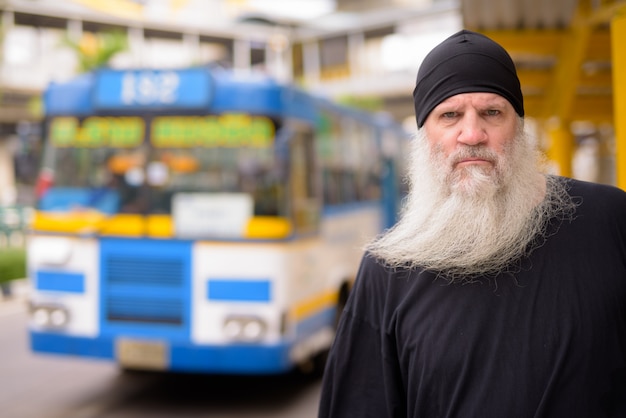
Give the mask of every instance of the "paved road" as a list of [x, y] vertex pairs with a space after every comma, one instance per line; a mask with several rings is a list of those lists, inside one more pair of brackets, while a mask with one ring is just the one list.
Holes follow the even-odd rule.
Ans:
[[53, 356], [32, 354], [29, 350], [26, 326], [26, 303], [21, 297], [0, 301], [0, 416], [7, 418], [183, 418], [201, 417], [222, 418], [315, 418], [321, 381], [297, 375], [270, 377], [229, 377], [138, 373], [123, 373], [110, 363]]

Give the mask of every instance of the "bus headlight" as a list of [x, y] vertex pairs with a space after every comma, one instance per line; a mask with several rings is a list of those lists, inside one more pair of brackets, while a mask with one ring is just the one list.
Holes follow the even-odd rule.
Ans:
[[68, 321], [68, 315], [66, 310], [62, 309], [55, 308], [57, 309], [53, 309], [50, 313], [50, 324], [55, 327], [60, 327], [65, 325]]
[[49, 312], [47, 309], [43, 308], [37, 308], [32, 311], [31, 315], [33, 322], [37, 325], [42, 327], [46, 326], [49, 322]]
[[232, 340], [247, 342], [253, 342], [261, 340], [265, 337], [267, 330], [267, 324], [260, 318], [253, 316], [230, 316], [225, 319], [223, 326], [223, 331], [226, 337]]
[[37, 326], [51, 328], [61, 328], [68, 324], [69, 320], [69, 312], [63, 306], [43, 305], [31, 307], [31, 316], [32, 320]]

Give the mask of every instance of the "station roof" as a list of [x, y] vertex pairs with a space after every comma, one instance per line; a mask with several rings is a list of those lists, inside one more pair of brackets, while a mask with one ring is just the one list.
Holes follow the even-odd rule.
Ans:
[[528, 115], [542, 118], [557, 117], [564, 121], [587, 120], [598, 122], [610, 122], [613, 117], [610, 20], [619, 10], [626, 10], [626, 1], [556, 0], [461, 0], [461, 10], [465, 27], [486, 34], [504, 46], [512, 56], [518, 69], [525, 97], [526, 111]]

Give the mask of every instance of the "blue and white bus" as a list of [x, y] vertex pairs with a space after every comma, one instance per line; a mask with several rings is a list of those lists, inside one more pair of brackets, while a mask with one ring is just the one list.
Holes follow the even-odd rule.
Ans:
[[44, 94], [45, 116], [45, 148], [37, 190], [38, 200], [27, 243], [28, 272], [32, 282], [29, 331], [32, 350], [36, 352], [105, 359], [116, 362], [121, 368], [227, 374], [274, 374], [315, 365], [331, 345], [336, 320], [354, 279], [364, 242], [394, 222], [400, 195], [401, 164], [398, 155], [406, 136], [399, 126], [383, 117], [348, 109], [264, 77], [199, 67], [176, 70], [98, 70], [68, 82], [51, 84]]

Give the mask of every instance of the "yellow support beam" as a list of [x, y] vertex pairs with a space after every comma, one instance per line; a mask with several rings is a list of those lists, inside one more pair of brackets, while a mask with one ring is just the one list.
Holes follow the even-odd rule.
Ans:
[[[578, 6], [572, 19], [567, 35], [562, 42], [550, 83], [544, 95], [541, 116], [547, 121], [546, 130], [550, 141], [547, 153], [558, 174], [572, 176], [572, 159], [575, 148], [575, 139], [569, 124], [575, 120], [591, 120], [593, 112], [599, 109], [607, 110], [611, 108], [610, 92], [604, 97], [596, 95], [603, 90], [610, 90], [610, 85], [603, 85], [601, 77], [590, 77], [583, 67], [592, 54], [595, 60], [610, 60], [602, 52], [603, 48], [597, 46], [603, 42], [610, 44], [608, 37], [598, 34], [598, 26], [617, 10], [613, 5], [592, 9], [591, 1], [578, 1]], [[598, 107], [584, 107], [581, 112], [581, 103], [595, 101]], [[580, 95], [583, 90], [597, 93], [593, 96]], [[602, 118], [601, 111], [596, 117]]]
[[552, 170], [554, 174], [570, 177], [572, 176], [572, 157], [574, 150], [574, 139], [570, 127], [557, 118], [553, 118], [548, 120], [545, 127], [549, 140], [546, 151], [547, 156], [550, 161]]
[[573, 104], [576, 94], [582, 66], [589, 44], [592, 28], [587, 19], [590, 13], [590, 7], [587, 1], [580, 1], [571, 24], [569, 34], [564, 40], [558, 55], [558, 60], [552, 75], [552, 79], [545, 98], [543, 112], [544, 118], [556, 117], [563, 121], [570, 121]]
[[593, 11], [590, 16], [589, 20], [592, 25], [598, 25], [607, 24], [611, 23], [614, 17], [619, 14], [623, 12], [626, 1], [622, 0], [617, 0], [615, 1], [604, 1], [602, 6]]
[[622, 42], [626, 37], [626, 11], [623, 7], [615, 15], [611, 21], [612, 57], [614, 120], [616, 151], [617, 181], [617, 186], [626, 190], [626, 50]]

